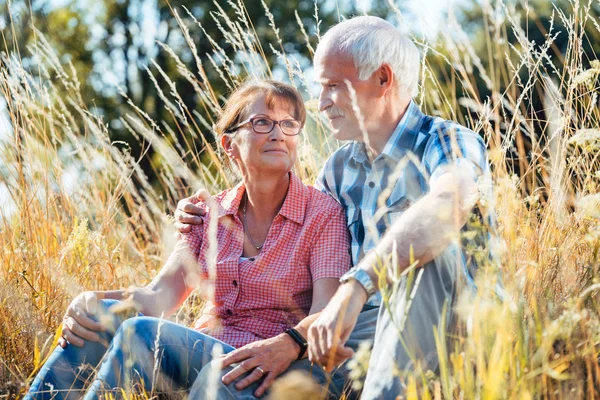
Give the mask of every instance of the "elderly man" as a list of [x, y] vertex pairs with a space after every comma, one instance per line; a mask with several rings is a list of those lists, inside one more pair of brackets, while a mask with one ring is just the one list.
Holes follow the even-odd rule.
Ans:
[[[317, 186], [340, 202], [346, 210], [347, 222], [352, 238], [352, 255], [356, 266], [341, 278], [342, 285], [308, 332], [309, 360], [326, 367], [350, 356], [353, 350], [345, 345], [365, 304], [377, 305], [380, 280], [376, 271], [380, 265], [386, 266], [387, 284], [392, 282], [397, 288], [389, 294], [390, 307], [380, 307], [374, 344], [362, 398], [394, 398], [403, 391], [402, 382], [393, 372], [413, 368], [417, 362], [424, 370], [438, 368], [434, 327], [450, 326], [451, 308], [461, 281], [471, 283], [476, 264], [458, 245], [459, 234], [478, 197], [477, 179], [490, 179], [485, 146], [479, 135], [455, 123], [424, 115], [412, 99], [417, 91], [419, 56], [416, 47], [390, 24], [376, 17], [359, 17], [341, 23], [328, 31], [319, 44], [314, 59], [317, 80], [322, 87], [318, 106], [330, 119], [335, 138], [350, 141], [330, 157], [318, 178]], [[421, 267], [412, 286], [400, 273], [411, 266]]]
[[[344, 21], [328, 31], [318, 45], [314, 59], [316, 79], [321, 85], [319, 108], [330, 120], [334, 138], [348, 142], [329, 158], [319, 176], [316, 186], [336, 199], [345, 209], [352, 242], [353, 267], [341, 280], [342, 284], [329, 304], [307, 331], [309, 360], [329, 370], [351, 356], [361, 340], [375, 339], [362, 399], [394, 398], [403, 392], [403, 383], [397, 372], [416, 367], [435, 370], [438, 366], [434, 329], [450, 323], [452, 305], [461, 281], [471, 283], [476, 264], [459, 246], [459, 233], [478, 198], [477, 179], [489, 178], [486, 147], [477, 134], [453, 122], [424, 115], [412, 99], [417, 94], [419, 63], [419, 55], [415, 45], [390, 24], [380, 18], [365, 16]], [[191, 223], [194, 208], [188, 200], [179, 203], [179, 222]], [[389, 307], [379, 307], [382, 298], [378, 291], [380, 282], [395, 286], [395, 290], [389, 292]], [[410, 266], [419, 267], [413, 285], [400, 273]], [[252, 392], [240, 391], [230, 381], [228, 396], [244, 397]], [[308, 369], [307, 360], [293, 363], [290, 369]], [[380, 280], [376, 270], [383, 265], [388, 279]]]

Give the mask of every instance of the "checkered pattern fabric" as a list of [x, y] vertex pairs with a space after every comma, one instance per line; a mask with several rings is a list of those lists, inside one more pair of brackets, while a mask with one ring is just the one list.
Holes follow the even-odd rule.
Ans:
[[[351, 247], [353, 262], [356, 266], [364, 255], [374, 248], [389, 226], [412, 204], [428, 192], [430, 183], [444, 172], [443, 166], [453, 163], [463, 163], [472, 168], [474, 178], [482, 177], [489, 181], [490, 175], [485, 144], [478, 134], [454, 122], [424, 115], [415, 103], [411, 102], [406, 112], [380, 155], [370, 162], [364, 143], [352, 141], [340, 148], [328, 159], [317, 180], [315, 187], [332, 196], [344, 207], [351, 236]], [[476, 268], [473, 260], [467, 260], [463, 253], [463, 259], [468, 280], [472, 283], [472, 268]], [[368, 302], [372, 305], [379, 305], [380, 298], [373, 298]], [[492, 214], [488, 212], [488, 221], [493, 224]], [[488, 203], [492, 204], [490, 193], [486, 193]]]
[[[254, 341], [272, 337], [295, 325], [308, 315], [312, 301], [312, 288], [315, 281], [322, 278], [338, 278], [350, 268], [351, 262], [349, 251], [349, 237], [342, 208], [332, 198], [313, 188], [305, 186], [295, 175], [290, 174], [290, 183], [285, 201], [273, 221], [263, 248], [258, 256], [241, 260], [244, 237], [243, 225], [238, 215], [239, 206], [246, 189], [242, 183], [213, 197], [219, 205], [217, 234], [218, 250], [214, 288], [214, 301], [205, 308], [204, 314], [197, 322], [195, 328], [235, 347], [239, 347]], [[183, 235], [179, 245], [188, 246], [197, 257], [203, 280], [208, 280], [209, 274], [206, 257], [208, 242], [206, 230], [211, 216], [209, 210], [204, 206], [207, 211], [202, 225], [194, 226], [191, 232]]]

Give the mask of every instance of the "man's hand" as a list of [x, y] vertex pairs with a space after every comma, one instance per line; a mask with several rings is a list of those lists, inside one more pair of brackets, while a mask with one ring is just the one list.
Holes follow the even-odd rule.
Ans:
[[363, 306], [368, 299], [367, 292], [358, 282], [352, 280], [341, 285], [329, 303], [321, 313], [317, 320], [310, 325], [308, 332], [308, 351], [310, 361], [322, 366], [325, 370], [330, 372], [339, 364], [353, 355], [353, 350], [344, 345], [356, 323]]
[[256, 381], [263, 379], [262, 383], [254, 394], [257, 397], [262, 396], [280, 374], [286, 371], [292, 362], [297, 359], [300, 349], [299, 345], [294, 342], [287, 334], [283, 333], [275, 337], [248, 344], [227, 354], [222, 360], [222, 368], [225, 368], [235, 363], [240, 363], [236, 366], [222, 378], [223, 384], [229, 384], [241, 376], [249, 372], [247, 376], [236, 383], [235, 387], [240, 390], [246, 387]]
[[189, 233], [191, 230], [191, 225], [199, 225], [203, 223], [201, 217], [205, 215], [204, 210], [194, 204], [201, 202], [204, 202], [212, 196], [204, 189], [200, 189], [195, 194], [190, 197], [182, 199], [178, 202], [177, 209], [175, 213], [175, 225], [179, 232], [184, 233]]
[[74, 299], [69, 306], [63, 318], [62, 334], [58, 344], [64, 349], [67, 345], [67, 341], [75, 346], [82, 347], [85, 340], [96, 342], [101, 341], [100, 337], [96, 332], [104, 331], [105, 327], [100, 323], [93, 320], [89, 315], [95, 315], [97, 312], [99, 299], [96, 293], [92, 292], [83, 292]]

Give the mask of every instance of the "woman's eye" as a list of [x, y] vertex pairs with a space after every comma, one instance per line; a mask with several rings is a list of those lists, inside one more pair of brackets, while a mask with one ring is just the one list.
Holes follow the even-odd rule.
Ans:
[[295, 121], [291, 120], [284, 120], [280, 122], [280, 125], [285, 128], [294, 128], [295, 126]]
[[270, 123], [271, 122], [267, 119], [263, 118], [259, 118], [255, 120], [254, 119], [254, 124], [258, 126], [268, 126]]

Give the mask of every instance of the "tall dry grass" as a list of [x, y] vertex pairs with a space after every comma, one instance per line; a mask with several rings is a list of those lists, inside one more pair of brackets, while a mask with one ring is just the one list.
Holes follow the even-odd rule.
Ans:
[[[552, 31], [545, 42], [533, 44], [520, 23], [526, 11], [516, 12], [512, 3], [483, 4], [485, 53], [475, 46], [475, 41], [452, 18], [436, 44], [420, 43], [423, 54], [421, 92], [417, 101], [426, 112], [457, 120], [481, 133], [489, 147], [495, 182], [495, 204], [499, 224], [501, 267], [506, 295], [500, 301], [494, 291], [496, 273], [480, 273], [478, 296], [461, 300], [457, 307], [465, 328], [448, 349], [440, 333], [441, 368], [438, 374], [418, 370], [405, 376], [407, 398], [596, 398], [599, 394], [598, 346], [600, 335], [597, 301], [600, 236], [600, 147], [600, 115], [597, 105], [599, 63], [583, 68], [595, 56], [583, 53], [581, 45], [590, 29], [600, 30], [588, 4], [572, 0], [569, 10], [556, 9], [553, 18], [563, 20], [568, 29], [568, 46], [557, 63]], [[202, 186], [213, 193], [235, 182], [215, 148], [204, 139], [223, 103], [213, 90], [205, 69], [214, 68], [231, 89], [241, 82], [243, 76], [269, 77], [273, 67], [265, 63], [264, 53], [276, 53], [288, 79], [306, 94], [309, 118], [296, 170], [304, 181], [311, 184], [324, 159], [336, 148], [316, 110], [310, 83], [294, 58], [285, 53], [281, 41], [263, 49], [241, 2], [227, 4], [238, 12], [232, 21], [219, 5], [214, 17], [233, 50], [226, 53], [215, 41], [211, 59], [195, 53], [194, 65], [186, 66], [166, 44], [161, 44], [193, 87], [212, 120], [186, 108], [170, 78], [155, 65], [149, 69], [171, 117], [171, 121], [154, 121], [134, 103], [121, 121], [144, 148], [152, 147], [156, 155], [152, 163], [158, 182], [151, 184], [124, 142], [111, 142], [106, 122], [89, 111], [89, 101], [78, 94], [81, 83], [69, 64], [62, 64], [41, 31], [29, 49], [19, 49], [35, 57], [28, 69], [10, 44], [0, 63], [0, 92], [6, 101], [7, 136], [0, 135], [0, 260], [0, 392], [15, 394], [25, 389], [31, 376], [56, 344], [56, 332], [68, 303], [79, 291], [143, 285], [155, 275], [173, 242], [172, 213], [177, 199]], [[198, 312], [200, 302], [192, 298], [173, 319], [188, 324]], [[174, 14], [192, 51], [194, 46], [186, 24], [195, 23], [185, 10], [176, 10]], [[547, 120], [541, 120], [531, 113], [531, 98], [542, 98]], [[352, 374], [359, 383], [367, 358], [362, 350]], [[517, 176], [506, 159], [515, 152], [520, 155]], [[482, 79], [490, 95], [483, 98], [475, 83]], [[234, 68], [233, 53], [243, 64]], [[509, 43], [507, 31], [518, 39]], [[398, 24], [407, 23], [397, 12]], [[192, 138], [179, 144], [177, 137]], [[315, 27], [298, 27], [306, 33]]]

